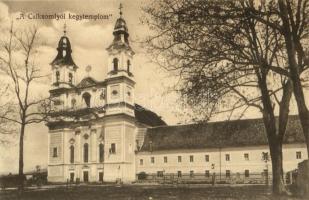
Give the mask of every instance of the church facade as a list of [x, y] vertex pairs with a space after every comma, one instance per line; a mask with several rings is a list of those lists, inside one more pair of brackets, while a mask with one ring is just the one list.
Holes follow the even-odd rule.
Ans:
[[[193, 177], [194, 173], [205, 173], [206, 178], [211, 173], [226, 174], [238, 171], [248, 173], [253, 171], [262, 172], [265, 168], [265, 163], [261, 158], [262, 153], [268, 152], [266, 135], [259, 120], [211, 123], [206, 125], [167, 126], [165, 122], [155, 113], [135, 103], [134, 94], [135, 83], [134, 74], [134, 52], [130, 46], [128, 29], [125, 21], [121, 13], [115, 24], [113, 33], [114, 39], [107, 49], [108, 54], [107, 67], [107, 78], [99, 82], [88, 75], [78, 83], [75, 77], [79, 69], [72, 57], [72, 47], [69, 39], [65, 34], [59, 39], [56, 58], [51, 62], [52, 78], [52, 86], [50, 90], [50, 96], [53, 101], [53, 111], [47, 125], [49, 129], [48, 140], [48, 181], [53, 182], [79, 181], [84, 182], [135, 182], [138, 178], [137, 173], [154, 174], [160, 178], [165, 173], [174, 174], [179, 178], [186, 173]], [[287, 170], [294, 169], [301, 160], [308, 158], [298, 122], [294, 122], [289, 130], [284, 150], [285, 165]], [[253, 136], [258, 138], [253, 140]]]
[[48, 176], [48, 180], [52, 182], [63, 182], [78, 179], [85, 182], [92, 181], [113, 181], [120, 180], [126, 182], [135, 181], [135, 154], [137, 143], [136, 134], [139, 128], [145, 128], [165, 124], [158, 116], [153, 113], [142, 108], [134, 102], [134, 88], [135, 84], [132, 64], [134, 53], [129, 44], [129, 35], [125, 20], [121, 16], [117, 20], [113, 31], [114, 39], [111, 45], [106, 49], [108, 53], [108, 71], [107, 78], [102, 81], [97, 81], [88, 76], [78, 83], [76, 81], [76, 74], [78, 71], [78, 67], [72, 59], [72, 48], [69, 38], [64, 34], [59, 41], [57, 50], [58, 54], [51, 64], [52, 74], [52, 87], [50, 91], [50, 95], [53, 100], [53, 113], [47, 125], [49, 128], [48, 145], [49, 143]]

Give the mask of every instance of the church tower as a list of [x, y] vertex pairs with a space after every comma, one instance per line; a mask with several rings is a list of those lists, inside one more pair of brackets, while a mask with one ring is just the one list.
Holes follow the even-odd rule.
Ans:
[[114, 34], [114, 39], [111, 45], [107, 48], [108, 56], [108, 77], [123, 76], [127, 76], [131, 78], [133, 78], [133, 74], [132, 61], [134, 53], [134, 52], [131, 48], [128, 40], [129, 36], [128, 29], [125, 21], [122, 15], [122, 6], [120, 3], [120, 17], [118, 18], [114, 27], [113, 36]]
[[131, 47], [129, 43], [129, 35], [127, 26], [125, 21], [122, 15], [122, 6], [120, 3], [120, 15], [115, 24], [113, 33], [114, 37], [111, 45], [106, 49], [108, 53], [107, 80], [107, 103], [106, 114], [115, 114], [124, 113], [129, 115], [134, 116], [134, 87], [135, 83], [133, 73], [133, 60], [134, 52]]
[[72, 58], [72, 52], [71, 45], [69, 39], [66, 35], [66, 25], [64, 25], [64, 33], [62, 37], [60, 39], [58, 43], [57, 52], [58, 52], [56, 57], [52, 62], [51, 64], [52, 68], [52, 83], [53, 89], [62, 88], [69, 88], [76, 84], [76, 71], [78, 67], [77, 66], [74, 62]]
[[135, 82], [133, 76], [132, 60], [134, 53], [129, 44], [129, 35], [127, 26], [122, 14], [122, 5], [120, 5], [120, 15], [116, 22], [113, 33], [114, 39], [111, 45], [107, 48], [108, 56], [108, 72], [106, 80], [106, 96], [104, 134], [104, 141], [106, 148], [106, 159], [104, 167], [104, 180], [108, 182], [118, 180], [124, 182], [131, 182], [135, 180], [135, 151], [136, 125], [134, 97], [134, 88]]

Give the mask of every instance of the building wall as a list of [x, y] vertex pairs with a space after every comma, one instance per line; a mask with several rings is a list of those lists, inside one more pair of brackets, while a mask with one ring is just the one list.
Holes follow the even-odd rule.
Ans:
[[[115, 118], [115, 119], [89, 127], [80, 127], [73, 129], [64, 129], [57, 131], [51, 131], [49, 134], [49, 153], [48, 180], [52, 182], [65, 182], [70, 179], [70, 173], [74, 173], [74, 180], [85, 181], [83, 175], [84, 171], [88, 171], [89, 182], [98, 182], [100, 171], [104, 174], [103, 179], [107, 182], [115, 182], [117, 179], [125, 182], [131, 182], [135, 180], [136, 174], [143, 172], [150, 174], [157, 174], [158, 171], [162, 171], [166, 174], [176, 174], [179, 170], [183, 174], [189, 174], [191, 170], [195, 174], [204, 174], [207, 169], [210, 174], [215, 173], [224, 176], [227, 169], [232, 174], [237, 173], [244, 174], [245, 170], [249, 170], [249, 174], [261, 174], [266, 168], [271, 174], [271, 161], [265, 162], [262, 158], [262, 152], [269, 152], [268, 146], [261, 146], [249, 147], [201, 149], [195, 150], [176, 150], [152, 152], [140, 152], [136, 153], [136, 141], [138, 133], [144, 129], [139, 129], [133, 124], [124, 120]], [[283, 147], [283, 165], [285, 173], [297, 168], [297, 164], [308, 157], [305, 144], [290, 144]], [[89, 146], [88, 163], [84, 163], [83, 147], [86, 142]], [[99, 143], [104, 144], [104, 162], [99, 163]], [[70, 146], [74, 145], [74, 163], [70, 163]], [[116, 144], [116, 153], [110, 152], [112, 143]], [[301, 152], [301, 158], [296, 158], [296, 152]], [[54, 148], [57, 148], [57, 156], [54, 157]], [[225, 160], [228, 153], [230, 160]], [[209, 160], [207, 162], [205, 155], [208, 155]], [[178, 156], [181, 156], [181, 162], [178, 161]], [[245, 158], [244, 154], [248, 154], [249, 158]], [[155, 161], [151, 163], [152, 156]]]
[[[139, 152], [136, 157], [137, 174], [141, 172], [144, 172], [148, 174], [155, 174], [159, 171], [169, 174], [177, 174], [177, 171], [181, 171], [184, 174], [189, 174], [191, 170], [195, 173], [203, 174], [207, 169], [211, 175], [213, 173], [226, 175], [226, 170], [230, 170], [230, 173], [239, 173], [243, 174], [247, 169], [251, 173], [262, 173], [265, 168], [271, 173], [271, 163], [270, 159], [267, 163], [262, 159], [262, 152], [269, 152], [268, 146], [257, 146], [255, 147], [222, 148], [191, 150], [181, 150], [150, 152]], [[305, 144], [292, 144], [288, 145], [284, 145], [283, 152], [283, 162], [284, 172], [287, 172], [297, 168], [297, 164], [308, 157]], [[296, 158], [296, 152], [301, 152], [301, 159]], [[246, 152], [249, 156], [249, 160], [246, 160], [244, 156]], [[154, 157], [156, 163], [151, 163], [151, 157]], [[226, 154], [229, 154], [230, 160], [226, 161]], [[209, 154], [209, 161], [206, 161], [205, 156]], [[181, 162], [178, 162], [178, 156], [181, 156]], [[190, 156], [193, 156], [193, 162], [190, 162]], [[164, 157], [167, 157], [167, 162], [164, 162]]]

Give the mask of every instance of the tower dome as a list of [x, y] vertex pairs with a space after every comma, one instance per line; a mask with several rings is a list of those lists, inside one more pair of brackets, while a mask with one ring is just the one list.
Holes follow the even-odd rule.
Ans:
[[114, 30], [114, 34], [119, 31], [121, 31], [127, 34], [128, 34], [128, 30], [125, 20], [121, 17], [119, 18], [118, 18], [115, 24]]
[[60, 39], [58, 43], [57, 52], [57, 54], [55, 58], [51, 63], [53, 73], [52, 74], [52, 84], [55, 88], [68, 87], [72, 87], [76, 82], [76, 78], [75, 74], [78, 68], [72, 58], [72, 51], [71, 44], [69, 39], [66, 35], [66, 25], [64, 25], [64, 34]]
[[133, 52], [129, 44], [129, 35], [127, 25], [125, 20], [122, 15], [122, 5], [121, 3], [119, 8], [120, 10], [120, 15], [115, 24], [113, 33], [114, 37], [114, 39], [112, 43], [107, 49], [109, 52], [109, 50], [118, 49], [125, 49]]
[[51, 64], [54, 65], [60, 65], [58, 66], [67, 65], [74, 66], [74, 68], [77, 68], [77, 66], [74, 62], [72, 58], [72, 53], [71, 44], [69, 38], [65, 35], [66, 33], [66, 31], [64, 31], [64, 34], [60, 39], [58, 43], [57, 51], [58, 51], [56, 58], [53, 60]]

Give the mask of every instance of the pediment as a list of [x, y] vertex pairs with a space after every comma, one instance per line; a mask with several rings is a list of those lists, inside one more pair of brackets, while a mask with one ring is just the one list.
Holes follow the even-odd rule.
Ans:
[[94, 86], [97, 84], [97, 81], [90, 77], [86, 77], [88, 78], [85, 78], [76, 86], [80, 88]]

